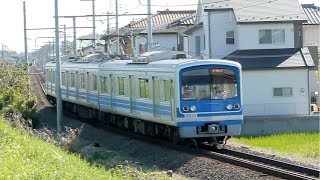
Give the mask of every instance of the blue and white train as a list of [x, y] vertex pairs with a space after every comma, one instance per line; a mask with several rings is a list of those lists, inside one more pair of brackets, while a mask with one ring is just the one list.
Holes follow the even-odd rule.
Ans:
[[[240, 134], [243, 118], [242, 110], [241, 69], [240, 64], [232, 61], [212, 59], [208, 60], [190, 59], [172, 59], [150, 62], [137, 62], [130, 60], [112, 60], [101, 62], [61, 62], [61, 82], [63, 109], [87, 118], [95, 119], [126, 128], [138, 133], [169, 138], [175, 141], [179, 139], [194, 139], [200, 142], [212, 142], [216, 144], [225, 143], [226, 137]], [[45, 88], [48, 98], [55, 100], [55, 62], [46, 63], [46, 84]]]

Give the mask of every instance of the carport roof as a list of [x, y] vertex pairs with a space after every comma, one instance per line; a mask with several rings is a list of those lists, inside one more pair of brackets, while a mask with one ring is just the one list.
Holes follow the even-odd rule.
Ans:
[[235, 61], [240, 63], [243, 69], [258, 69], [281, 68], [287, 68], [310, 67], [314, 67], [315, 64], [312, 58], [308, 49], [306, 48], [285, 48], [283, 49], [258, 49], [242, 50], [238, 50], [230, 54], [223, 58], [224, 59]]

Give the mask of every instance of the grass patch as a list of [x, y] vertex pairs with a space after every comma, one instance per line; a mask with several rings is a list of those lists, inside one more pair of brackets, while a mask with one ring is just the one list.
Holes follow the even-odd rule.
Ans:
[[274, 150], [286, 154], [295, 154], [303, 157], [310, 158], [320, 158], [320, 133], [288, 133], [286, 134], [280, 134], [261, 136], [245, 136], [233, 138], [232, 142], [236, 142], [242, 144], [248, 145], [254, 147], [264, 148]]
[[148, 174], [128, 167], [119, 168], [115, 168], [107, 170], [100, 165], [91, 164], [80, 158], [80, 155], [72, 154], [51, 144], [45, 143], [41, 139], [31, 136], [27, 133], [13, 128], [4, 122], [3, 117], [0, 116], [0, 179], [151, 179], [170, 179], [163, 173], [153, 172]]

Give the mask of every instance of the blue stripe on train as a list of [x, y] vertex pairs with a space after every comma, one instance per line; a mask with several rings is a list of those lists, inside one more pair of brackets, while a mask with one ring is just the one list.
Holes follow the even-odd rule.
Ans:
[[[238, 111], [222, 112], [215, 112], [215, 113], [213, 112], [209, 113], [197, 114], [197, 117], [202, 117], [217, 116], [235, 115], [242, 115], [242, 110]], [[184, 113], [184, 114], [180, 112], [179, 108], [176, 109], [177, 115], [177, 117], [182, 118], [186, 117], [184, 116], [191, 113]]]
[[196, 126], [204, 126], [206, 124], [211, 124], [228, 125], [241, 125], [243, 124], [243, 120], [226, 120], [222, 121], [199, 121], [183, 122], [177, 122], [177, 126], [179, 127]]
[[[135, 101], [133, 103], [135, 107], [135, 110], [140, 111], [151, 113], [155, 112], [154, 111], [153, 108], [153, 104], [142, 102]], [[112, 104], [114, 107], [118, 107], [128, 109], [130, 109], [130, 102], [131, 101], [122, 99], [114, 98], [116, 99], [112, 99]], [[167, 116], [171, 116], [170, 106], [157, 105], [159, 109], [159, 113], [162, 115]], [[100, 96], [100, 105], [105, 106], [110, 106], [111, 100], [110, 96]], [[98, 95], [94, 94], [89, 94], [89, 100], [92, 102], [98, 102]], [[79, 91], [78, 98], [81, 99], [86, 100], [87, 94], [88, 93], [80, 92]], [[71, 97], [76, 97], [75, 91], [71, 90], [70, 89], [71, 93], [69, 93], [70, 98]], [[66, 91], [62, 94], [66, 95]]]

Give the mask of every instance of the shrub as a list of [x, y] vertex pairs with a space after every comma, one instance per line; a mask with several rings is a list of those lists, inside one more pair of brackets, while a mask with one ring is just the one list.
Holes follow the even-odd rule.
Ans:
[[1, 78], [0, 85], [0, 113], [4, 114], [5, 117], [8, 118], [14, 114], [12, 113], [21, 113], [22, 117], [27, 120], [30, 119], [32, 120], [33, 127], [36, 127], [39, 123], [36, 111], [36, 98], [29, 93], [30, 90], [28, 82], [29, 77], [27, 72], [28, 69], [26, 65], [19, 67], [14, 67], [9, 64], [5, 63], [0, 63], [0, 80]]

